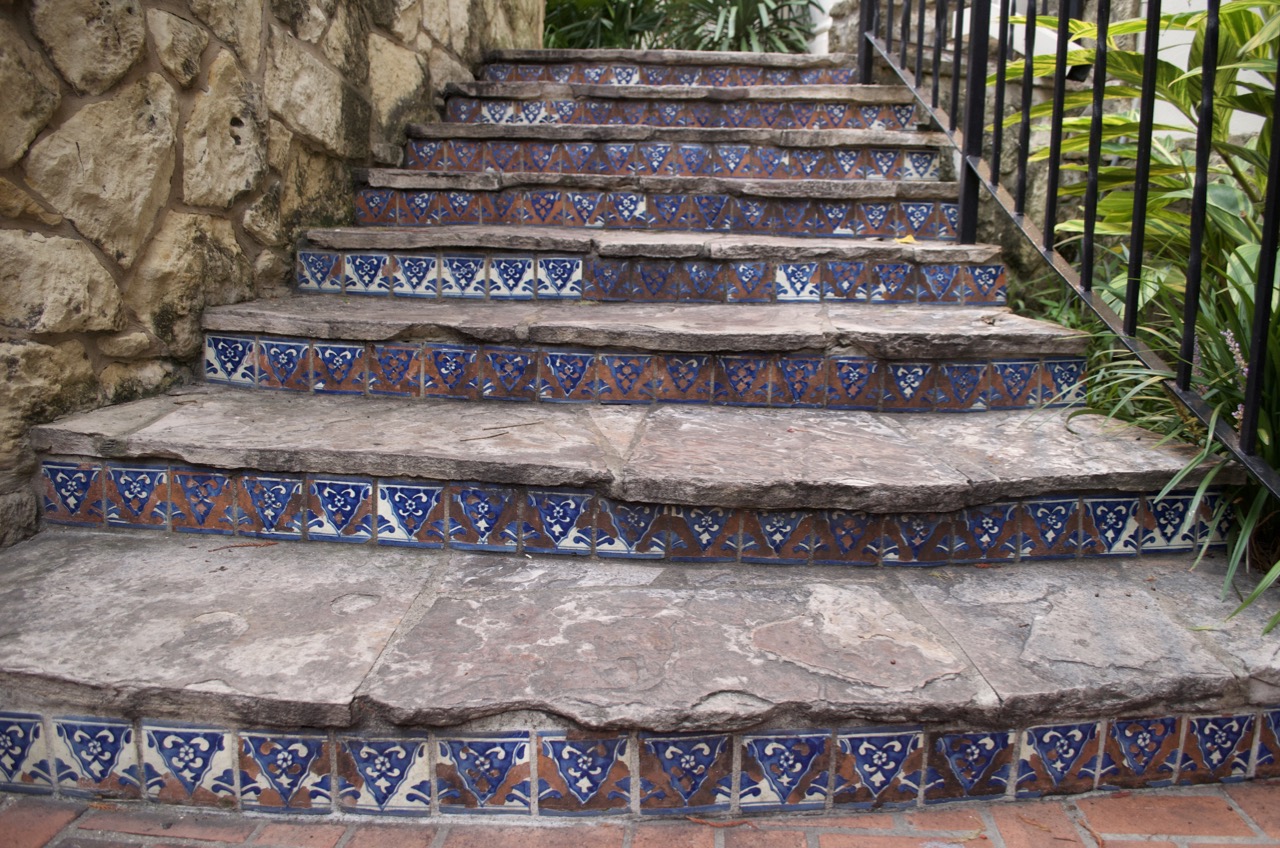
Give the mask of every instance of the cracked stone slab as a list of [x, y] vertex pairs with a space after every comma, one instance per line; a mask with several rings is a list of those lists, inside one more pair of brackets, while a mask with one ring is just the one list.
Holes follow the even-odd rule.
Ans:
[[478, 98], [497, 97], [513, 100], [556, 99], [583, 97], [617, 99], [658, 99], [668, 101], [738, 102], [743, 101], [833, 101], [854, 104], [892, 104], [913, 102], [910, 89], [900, 86], [859, 85], [763, 85], [742, 87], [621, 85], [530, 82], [496, 82], [480, 81], [449, 83], [444, 90], [444, 97], [459, 95]]
[[[1245, 698], [1244, 683], [1206, 645], [1198, 633], [1163, 609], [1158, 588], [1146, 583], [1144, 564], [1091, 564], [1066, 570], [1050, 565], [1029, 565], [1002, 569], [956, 570], [939, 579], [913, 581], [912, 591], [928, 611], [951, 633], [999, 697], [1009, 721], [1030, 720], [1049, 714], [1081, 717], [1121, 713], [1160, 705], [1160, 709], [1205, 709], [1221, 703], [1238, 703]], [[1182, 575], [1188, 583], [1212, 591], [1203, 577]]]
[[853, 66], [855, 58], [852, 54], [840, 53], [818, 54], [744, 53], [728, 51], [690, 51], [646, 49], [642, 50], [603, 48], [579, 50], [551, 49], [513, 49], [497, 49], [486, 54], [484, 63], [547, 63], [613, 61], [646, 64], [732, 65], [736, 66], [786, 68], [844, 68]]
[[838, 343], [852, 346], [878, 358], [889, 359], [939, 359], [947, 356], [983, 359], [993, 357], [1009, 359], [1028, 354], [1082, 356], [1090, 339], [1088, 334], [1045, 321], [1028, 319], [1001, 308], [971, 308], [961, 309], [917, 306], [877, 308], [861, 308], [861, 304], [833, 304], [826, 305], [826, 317], [839, 339]]
[[885, 148], [906, 147], [918, 149], [944, 146], [950, 141], [943, 132], [901, 131], [875, 128], [799, 130], [792, 129], [696, 127], [666, 127], [650, 125], [551, 124], [511, 125], [449, 123], [427, 124], [410, 123], [406, 130], [408, 137], [418, 139], [480, 139], [570, 141], [576, 140], [634, 142], [653, 140], [678, 142], [771, 144], [786, 147], [825, 147], [840, 146]]
[[216, 536], [163, 535], [47, 529], [31, 540], [0, 553], [0, 687], [10, 708], [74, 710], [86, 715], [192, 719], [283, 726], [350, 725], [355, 693], [440, 558], [421, 552], [240, 543]]
[[539, 574], [517, 565], [496, 568], [473, 557], [453, 560], [454, 577], [416, 623], [391, 642], [361, 692], [362, 705], [396, 724], [453, 724], [519, 710], [549, 712], [586, 726], [675, 731], [708, 728], [735, 729], [767, 722], [845, 720], [888, 722], [934, 718], [940, 701], [970, 717], [995, 708], [991, 692], [953, 643], [890, 575], [857, 575], [834, 579], [826, 571], [792, 570], [787, 585], [714, 588], [662, 588], [630, 582], [606, 586], [577, 577], [565, 583], [560, 565]]

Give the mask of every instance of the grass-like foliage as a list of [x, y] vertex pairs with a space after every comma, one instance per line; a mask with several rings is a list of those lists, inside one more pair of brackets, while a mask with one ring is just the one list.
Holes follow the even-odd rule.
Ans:
[[[1193, 384], [1223, 421], [1238, 421], [1242, 408], [1263, 223], [1262, 214], [1280, 39], [1280, 0], [1239, 1], [1222, 5], [1206, 229], [1201, 245], [1204, 260]], [[1190, 203], [1194, 179], [1194, 136], [1202, 83], [1201, 70], [1206, 16], [1204, 11], [1163, 16], [1163, 29], [1190, 32], [1194, 38], [1186, 69], [1162, 58], [1157, 67], [1156, 96], [1180, 116], [1157, 127], [1158, 138], [1152, 150], [1139, 334], [1166, 362], [1177, 362], [1191, 233]], [[1096, 410], [1204, 448], [1184, 474], [1223, 453], [1210, 431], [1181, 407], [1163, 387], [1173, 374], [1155, 372], [1114, 344], [1097, 344], [1088, 391], [1089, 406]], [[1118, 312], [1123, 309], [1136, 172], [1138, 113], [1123, 111], [1105, 114], [1096, 245], [1099, 257], [1095, 286]], [[1234, 492], [1228, 503], [1232, 524], [1225, 597], [1242, 560], [1267, 572], [1259, 585], [1242, 603], [1241, 610], [1280, 577], [1280, 507], [1264, 488], [1251, 482]], [[1273, 467], [1280, 467], [1280, 321], [1276, 321], [1266, 341], [1267, 371], [1260, 416], [1258, 454]], [[1116, 40], [1143, 31], [1145, 19], [1113, 23], [1109, 33], [1107, 98], [1129, 106], [1140, 91], [1143, 53], [1120, 47]], [[1091, 116], [1065, 119], [1064, 168], [1084, 170]], [[1243, 141], [1231, 136], [1232, 118], [1243, 112], [1263, 120], [1261, 133]], [[1073, 21], [1074, 38], [1093, 45], [1098, 30], [1092, 23]], [[1067, 93], [1068, 109], [1084, 109], [1092, 99], [1089, 91]], [[1093, 65], [1093, 48], [1072, 51], [1068, 63]], [[1038, 73], [1052, 74], [1053, 56], [1032, 59]], [[1083, 233], [1082, 219], [1059, 225], [1060, 234]], [[1064, 194], [1085, 192], [1084, 181], [1062, 189]], [[1034, 108], [1032, 118], [1047, 116], [1051, 103]], [[1056, 18], [1042, 18], [1038, 25], [1056, 29]], [[1268, 622], [1267, 631], [1280, 624], [1279, 613]], [[1280, 312], [1280, 292], [1271, 307]], [[1211, 473], [1201, 492], [1214, 480]]]
[[660, 48], [713, 51], [802, 53], [806, 51], [813, 28], [811, 9], [818, 8], [814, 0], [548, 0], [543, 45], [549, 48]]

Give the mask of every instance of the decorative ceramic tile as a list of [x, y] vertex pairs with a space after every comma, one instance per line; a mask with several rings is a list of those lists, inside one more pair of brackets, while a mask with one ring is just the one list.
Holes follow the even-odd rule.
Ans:
[[523, 549], [527, 552], [587, 555], [591, 554], [594, 522], [594, 497], [593, 493], [557, 489], [553, 490], [529, 490], [525, 496], [525, 511], [522, 529]]
[[212, 335], [206, 335], [204, 341], [204, 375], [206, 381], [236, 385], [252, 386], [256, 384], [255, 340], [251, 337]]
[[1010, 778], [1011, 763], [1014, 749], [1014, 733], [1008, 732], [943, 734], [932, 739], [924, 796], [926, 804], [951, 801], [987, 798], [1004, 794]]
[[776, 364], [777, 376], [771, 394], [771, 405], [775, 406], [796, 408], [805, 407], [821, 407], [826, 403], [828, 363], [822, 356], [793, 356], [779, 356]]
[[439, 293], [439, 282], [438, 278], [440, 264], [435, 256], [409, 255], [397, 255], [399, 271], [394, 280], [392, 292], [395, 296], [407, 297], [436, 298]]
[[540, 352], [538, 391], [539, 399], [546, 402], [587, 402], [595, 399], [595, 356], [589, 351], [559, 350]]
[[598, 504], [595, 537], [595, 553], [602, 557], [643, 558], [661, 558], [665, 553], [666, 535], [663, 531], [663, 506], [656, 504], [623, 502], [601, 497], [596, 500]]
[[828, 749], [828, 736], [818, 733], [778, 733], [766, 735], [748, 735], [743, 737], [742, 771], [740, 775], [740, 804], [744, 811], [816, 809], [822, 807], [825, 801], [831, 755]]
[[770, 302], [774, 299], [775, 285], [774, 273], [767, 262], [729, 262], [726, 274], [726, 299], [730, 302]]
[[285, 736], [263, 731], [259, 733], [242, 733], [239, 759], [241, 803], [244, 809], [257, 811], [324, 814], [331, 811], [330, 777], [331, 765], [330, 747], [326, 736], [303, 734]]
[[41, 465], [41, 478], [43, 513], [45, 521], [62, 524], [90, 525], [101, 524], [104, 520], [102, 467], [100, 463], [69, 461], [45, 460]]
[[1040, 378], [1038, 362], [1033, 360], [1012, 361], [999, 360], [991, 362], [989, 371], [993, 393], [988, 404], [991, 409], [1007, 409], [1024, 408], [1037, 405], [1040, 400], [1038, 391]]
[[234, 804], [236, 755], [232, 735], [228, 730], [196, 727], [190, 725], [144, 721], [142, 726], [143, 744], [143, 766], [146, 794], [149, 799], [166, 803], [203, 806], [228, 806]]
[[513, 551], [517, 548], [519, 503], [515, 489], [480, 483], [449, 483], [446, 489], [447, 506], [449, 518], [449, 543], [451, 547], [467, 550]]
[[481, 220], [487, 224], [525, 225], [532, 216], [528, 206], [528, 193], [522, 189], [514, 188], [500, 191], [493, 191], [482, 194], [479, 199]]
[[1024, 732], [1017, 781], [1017, 795], [1021, 798], [1057, 794], [1074, 794], [1093, 790], [1098, 772], [1100, 742], [1097, 723], [1034, 727]]
[[587, 261], [583, 285], [584, 298], [589, 300], [608, 301], [626, 300], [631, 286], [632, 270], [629, 263], [619, 260], [593, 258]]
[[977, 265], [969, 267], [967, 275], [967, 282], [964, 292], [964, 301], [969, 304], [982, 303], [1004, 303], [1006, 282], [1004, 265]]
[[863, 357], [842, 357], [833, 358], [829, 366], [827, 407], [835, 409], [856, 409], [871, 410], [878, 409], [883, 392], [880, 365], [877, 361]]
[[318, 393], [343, 394], [363, 394], [366, 388], [367, 370], [364, 345], [316, 341], [312, 346], [314, 369], [313, 390]]
[[632, 276], [631, 300], [642, 302], [665, 302], [678, 300], [680, 291], [680, 278], [677, 272], [677, 263], [673, 261], [640, 261], [635, 264]]
[[536, 190], [529, 190], [526, 195], [525, 204], [528, 210], [527, 222], [532, 225], [545, 226], [557, 226], [563, 224], [567, 205], [567, 199], [560, 191], [552, 188], [545, 188]]
[[355, 196], [355, 216], [357, 224], [364, 226], [395, 226], [398, 221], [398, 213], [402, 200], [400, 193], [394, 190], [366, 188], [358, 191]]
[[344, 292], [348, 294], [371, 295], [388, 295], [392, 290], [395, 280], [396, 263], [393, 257], [387, 254], [347, 254], [344, 258]]
[[1022, 548], [1021, 535], [1019, 526], [1020, 516], [1019, 504], [1014, 503], [1002, 503], [976, 507], [971, 507], [958, 514], [953, 522], [952, 560], [959, 562], [995, 562], [1016, 560]]
[[959, 265], [924, 265], [919, 268], [920, 281], [915, 287], [918, 301], [934, 303], [959, 303], [962, 297], [961, 270]]
[[416, 345], [374, 344], [371, 348], [371, 356], [368, 362], [368, 387], [370, 394], [414, 397], [421, 396], [422, 349]]
[[668, 505], [663, 522], [668, 558], [677, 561], [711, 562], [736, 561], [738, 557], [742, 511], [715, 507], [707, 508], [676, 505]]
[[1259, 716], [1257, 731], [1258, 743], [1254, 777], [1260, 779], [1280, 776], [1280, 708], [1272, 707], [1262, 711]]
[[45, 728], [39, 715], [11, 712], [0, 712], [0, 790], [8, 792], [35, 793], [48, 793], [52, 791], [52, 773], [50, 755], [46, 747]]
[[582, 296], [583, 286], [583, 260], [579, 257], [540, 257], [537, 261], [536, 291], [538, 300], [565, 299], [576, 299]]
[[940, 412], [971, 411], [985, 409], [987, 404], [987, 397], [983, 393], [983, 389], [987, 382], [987, 365], [983, 363], [961, 362], [941, 363], [936, 367], [933, 387], [934, 409]]
[[230, 473], [218, 470], [176, 467], [171, 472], [170, 495], [172, 528], [179, 532], [185, 532], [229, 535], [233, 533], [237, 522], [235, 481]]
[[1180, 785], [1239, 782], [1249, 776], [1249, 763], [1253, 748], [1255, 716], [1248, 714], [1191, 718], [1186, 720], [1186, 737], [1183, 745], [1178, 780]]
[[1042, 381], [1045, 386], [1045, 403], [1056, 406], [1064, 406], [1084, 401], [1084, 387], [1083, 383], [1085, 367], [1084, 360], [1077, 358], [1071, 359], [1047, 359], [1042, 364]]
[[258, 385], [263, 388], [297, 391], [310, 391], [315, 366], [312, 359], [310, 342], [305, 339], [281, 338], [264, 338], [259, 339], [257, 347], [257, 371]]
[[378, 544], [435, 548], [442, 547], [446, 538], [444, 484], [419, 481], [379, 480], [377, 486], [377, 536]]
[[445, 255], [442, 260], [440, 284], [440, 290], [443, 297], [481, 299], [486, 296], [487, 286], [486, 260], [484, 256], [475, 256]]
[[538, 772], [540, 785], [539, 798], [539, 813], [543, 815], [580, 815], [621, 814], [629, 811], [632, 788], [632, 780], [627, 763], [627, 740], [625, 736], [594, 738], [578, 733], [539, 733], [538, 738]]
[[814, 520], [815, 533], [813, 564], [868, 565], [878, 565], [883, 533], [883, 519], [879, 515], [843, 510], [831, 510], [815, 513]]
[[428, 756], [428, 742], [427, 738], [363, 738], [342, 736], [337, 739], [337, 797], [341, 810], [359, 813], [407, 815], [428, 815], [431, 811], [431, 774]]
[[952, 519], [950, 514], [928, 513], [914, 513], [885, 516], [883, 541], [880, 552], [883, 565], [935, 565], [944, 563], [950, 559], [950, 548]]
[[478, 395], [480, 382], [479, 354], [476, 348], [470, 346], [441, 344], [426, 344], [423, 351], [423, 395], [427, 397], [461, 399], [473, 399]]
[[409, 141], [406, 147], [406, 162], [405, 167], [412, 170], [440, 170], [444, 168], [444, 158], [448, 141], [425, 140]]
[[504, 347], [485, 347], [481, 359], [481, 395], [488, 399], [529, 402], [535, 400], [538, 390], [538, 358], [533, 350]]
[[464, 225], [480, 223], [481, 205], [476, 192], [459, 190], [437, 191], [429, 214], [436, 225]]
[[744, 510], [743, 515], [741, 546], [741, 561], [778, 564], [802, 564], [808, 561], [817, 543], [814, 514], [804, 510]]
[[[607, 196], [600, 191], [565, 191], [561, 205], [563, 212], [563, 225], [573, 227], [601, 228], [606, 224], [607, 209], [612, 205], [607, 201]], [[531, 203], [535, 202], [533, 198], [534, 193], [531, 193]]]
[[639, 747], [640, 807], [642, 814], [685, 814], [728, 810], [730, 801], [732, 774], [732, 750], [729, 737], [721, 735], [699, 736], [669, 736], [641, 734]]
[[343, 263], [341, 255], [337, 253], [300, 249], [297, 254], [296, 273], [296, 280], [299, 290], [305, 292], [323, 292], [327, 293], [340, 292], [342, 288]]
[[440, 223], [436, 220], [437, 198], [440, 192], [432, 191], [413, 191], [404, 193], [402, 200], [402, 212], [399, 222], [401, 226], [430, 226]]
[[807, 263], [780, 263], [776, 266], [775, 279], [778, 302], [815, 302], [819, 300], [820, 292], [820, 281], [817, 262]]
[[917, 803], [924, 757], [923, 734], [917, 729], [878, 728], [873, 730], [837, 734], [835, 777], [832, 795], [834, 806], [860, 809], [909, 807]]
[[732, 206], [729, 196], [722, 194], [691, 194], [685, 207], [688, 211], [688, 229], [695, 231], [727, 231], [731, 228], [732, 214]]
[[703, 303], [725, 302], [726, 294], [725, 275], [721, 263], [701, 261], [686, 261], [681, 264], [679, 298], [680, 302]]
[[708, 355], [671, 353], [656, 359], [653, 377], [653, 397], [664, 403], [709, 403], [713, 397], [716, 368], [716, 360]]
[[722, 355], [717, 358], [717, 364], [714, 394], [715, 401], [726, 405], [765, 406], [769, 403], [770, 391], [775, 372], [774, 365], [767, 356], [736, 356]]
[[899, 263], [878, 263], [872, 267], [868, 282], [868, 299], [874, 303], [896, 303], [913, 302], [915, 298], [914, 288], [911, 284], [913, 277], [911, 265]]
[[937, 395], [936, 386], [936, 368], [932, 363], [918, 362], [887, 362], [884, 367], [883, 390], [881, 406], [885, 411], [906, 412], [928, 412], [933, 410]]
[[138, 759], [132, 723], [106, 719], [68, 717], [54, 719], [55, 733], [51, 740], [58, 787], [63, 794], [77, 796], [138, 798], [141, 794]]
[[1083, 499], [1081, 555], [1134, 555], [1138, 553], [1142, 530], [1140, 522], [1140, 498], [1135, 495], [1115, 495], [1103, 497], [1087, 497]]
[[163, 527], [167, 524], [170, 493], [168, 467], [161, 465], [131, 465], [125, 466], [108, 463], [103, 480], [103, 501], [107, 524], [126, 527]]
[[534, 297], [535, 281], [534, 260], [530, 257], [495, 256], [490, 259], [490, 298], [502, 300], [530, 300]]
[[303, 522], [305, 493], [302, 479], [298, 477], [279, 476], [250, 473], [238, 478], [236, 489], [238, 504], [237, 520], [239, 534], [276, 539], [300, 539]]
[[830, 261], [823, 264], [822, 283], [822, 297], [826, 300], [864, 301], [869, 298], [864, 277], [867, 263], [860, 261]]
[[1110, 789], [1168, 786], [1172, 784], [1178, 758], [1181, 730], [1181, 720], [1173, 717], [1159, 718], [1121, 719], [1108, 722], [1106, 738], [1104, 744], [1098, 789]]
[[655, 357], [645, 354], [598, 354], [595, 375], [595, 394], [599, 402], [607, 404], [636, 404], [651, 403], [654, 395], [654, 370], [655, 360], [662, 361], [662, 357]]
[[1195, 549], [1198, 543], [1199, 525], [1196, 514], [1191, 511], [1195, 497], [1193, 493], [1170, 493], [1157, 501], [1151, 496], [1144, 498], [1143, 520], [1144, 530], [1141, 546], [1143, 553], [1187, 551]]
[[436, 772], [439, 805], [442, 812], [482, 812], [528, 814], [531, 808], [530, 747], [528, 733], [508, 733], [483, 736], [445, 737], [438, 740]]
[[1020, 523], [1023, 558], [1040, 560], [1045, 559], [1072, 558], [1078, 556], [1080, 548], [1080, 504], [1077, 498], [1047, 498], [1023, 502]]
[[307, 508], [307, 531], [309, 539], [316, 540], [364, 543], [372, 538], [374, 518], [372, 483], [369, 479], [349, 478], [312, 477], [309, 481]]

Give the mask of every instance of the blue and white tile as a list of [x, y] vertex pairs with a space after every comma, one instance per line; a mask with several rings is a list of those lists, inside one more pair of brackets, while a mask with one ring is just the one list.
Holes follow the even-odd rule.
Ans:
[[578, 299], [582, 296], [583, 276], [583, 261], [581, 257], [540, 257], [537, 261], [537, 273], [536, 290], [538, 300], [568, 299]]
[[307, 533], [309, 539], [315, 540], [363, 543], [372, 538], [374, 518], [372, 484], [370, 479], [312, 477], [309, 481], [309, 493], [307, 513]]
[[344, 256], [344, 290], [346, 294], [369, 295], [389, 295], [395, 283], [395, 261], [389, 254], [363, 253], [349, 253]]
[[534, 298], [535, 282], [534, 260], [530, 257], [495, 256], [490, 258], [489, 293], [491, 298], [503, 300], [530, 300]]
[[746, 811], [819, 809], [825, 804], [831, 755], [828, 749], [829, 737], [823, 732], [761, 734], [742, 736], [742, 769], [740, 775], [740, 806]]
[[832, 793], [833, 805], [838, 808], [870, 809], [914, 807], [918, 799], [923, 766], [923, 733], [917, 728], [875, 728], [862, 731], [838, 732], [834, 781]]
[[435, 255], [397, 255], [398, 272], [395, 276], [392, 289], [394, 295], [403, 297], [436, 298], [439, 293], [439, 274], [440, 262]]
[[211, 335], [205, 335], [204, 346], [204, 373], [206, 381], [250, 387], [256, 385], [255, 339], [251, 336]]
[[440, 288], [441, 295], [446, 298], [456, 298], [483, 299], [487, 292], [487, 276], [486, 260], [485, 256], [467, 255], [445, 255], [441, 265]]
[[219, 806], [235, 804], [235, 752], [234, 737], [228, 730], [165, 722], [144, 721], [142, 725], [143, 745], [143, 766], [146, 796], [152, 800], [168, 803]]
[[54, 718], [55, 733], [51, 740], [59, 790], [66, 795], [93, 797], [138, 797], [141, 793], [138, 758], [132, 723], [117, 720], [82, 717]]
[[529, 733], [522, 732], [485, 735], [442, 736], [437, 741], [436, 781], [440, 810], [447, 813], [486, 813], [529, 814], [532, 800]]
[[299, 290], [304, 292], [321, 293], [338, 293], [342, 291], [343, 263], [341, 254], [303, 249], [298, 251], [296, 276]]
[[45, 727], [39, 715], [15, 712], [0, 712], [0, 791], [44, 794], [52, 792], [53, 775], [50, 756], [46, 743]]
[[820, 298], [820, 283], [817, 263], [778, 263], [775, 276], [775, 283], [778, 302], [817, 302]]
[[426, 483], [419, 481], [378, 480], [377, 537], [379, 544], [398, 546], [431, 547], [436, 548], [443, 546], [447, 533], [443, 507], [444, 487], [442, 483]]
[[256, 811], [323, 814], [331, 811], [330, 758], [328, 736], [312, 734], [283, 735], [265, 731], [240, 733], [239, 772], [241, 804], [244, 809]]
[[407, 738], [338, 737], [337, 793], [340, 807], [346, 811], [376, 815], [428, 815], [431, 811], [431, 774], [428, 739], [424, 736]]

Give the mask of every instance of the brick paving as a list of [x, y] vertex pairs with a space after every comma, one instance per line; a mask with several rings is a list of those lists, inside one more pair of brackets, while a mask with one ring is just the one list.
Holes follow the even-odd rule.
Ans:
[[80, 802], [0, 794], [0, 848], [349, 848], [756, 848], [1124, 848], [1240, 848], [1280, 848], [1280, 780], [1237, 785], [1110, 793], [1039, 801], [975, 803], [907, 813], [878, 812], [716, 819], [527, 822], [438, 819], [420, 822], [372, 822], [367, 819], [309, 821], [305, 818], [213, 812], [193, 813], [128, 803]]

